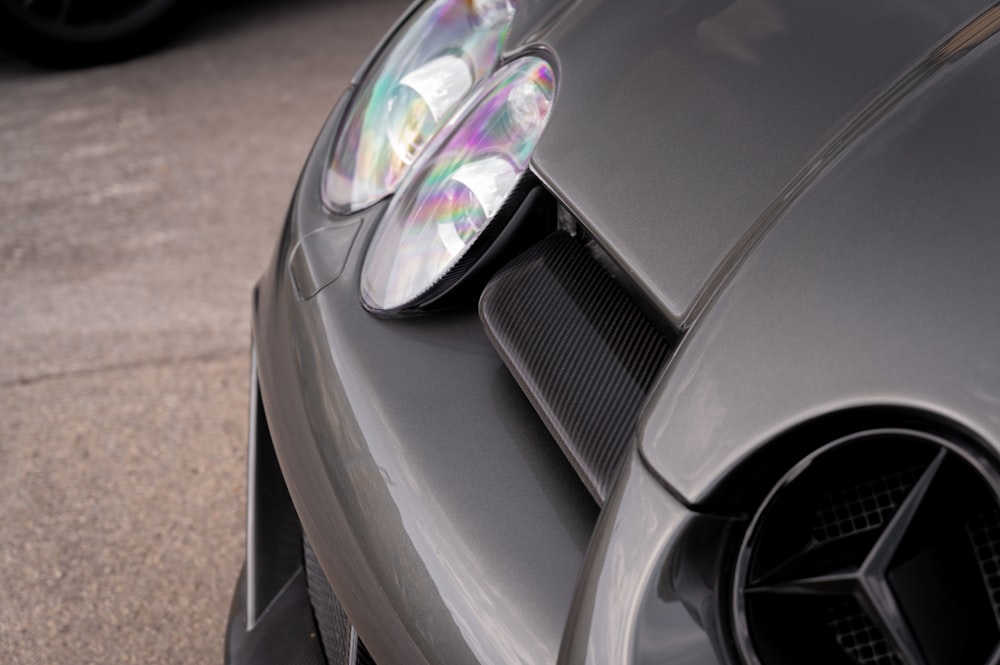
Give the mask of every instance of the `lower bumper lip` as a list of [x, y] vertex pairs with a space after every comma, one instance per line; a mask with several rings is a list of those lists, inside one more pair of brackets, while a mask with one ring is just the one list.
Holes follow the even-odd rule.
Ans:
[[320, 641], [317, 637], [315, 625], [309, 601], [304, 572], [300, 569], [289, 581], [274, 600], [267, 613], [251, 630], [247, 626], [247, 575], [245, 567], [239, 576], [231, 605], [225, 640], [225, 665], [271, 665], [282, 662], [295, 663], [324, 663]]
[[[621, 647], [611, 662], [638, 662], [630, 646], [649, 586], [630, 587], [614, 582], [619, 561], [610, 554], [624, 548], [655, 590], [656, 564], [670, 533], [647, 532], [639, 545], [620, 540], [614, 519], [603, 520], [595, 535], [598, 508], [488, 340], [474, 307], [417, 319], [387, 321], [370, 316], [359, 303], [360, 262], [379, 214], [378, 206], [365, 212], [341, 270], [314, 293], [303, 294], [288, 262], [299, 240], [331, 223], [318, 198], [330, 122], [308, 162], [273, 263], [260, 282], [254, 302], [253, 324], [261, 398], [279, 463], [300, 521], [338, 598], [378, 663], [545, 663], [585, 661], [593, 655], [581, 630], [593, 628], [597, 648]], [[670, 638], [694, 655], [692, 663], [716, 665], [707, 637], [679, 603], [673, 601], [661, 616]], [[656, 493], [661, 502], [636, 498], [636, 505], [666, 505], [668, 516], [688, 514], [639, 464], [632, 466], [646, 482], [631, 487]]]

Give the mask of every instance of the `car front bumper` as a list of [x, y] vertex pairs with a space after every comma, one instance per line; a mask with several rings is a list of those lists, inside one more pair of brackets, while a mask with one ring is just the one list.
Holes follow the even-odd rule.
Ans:
[[[259, 379], [260, 409], [251, 422], [251, 464], [261, 436], [273, 444], [280, 476], [294, 506], [292, 518], [282, 517], [281, 497], [270, 503], [251, 472], [248, 530], [249, 583], [237, 592], [226, 644], [241, 645], [252, 632], [268, 630], [268, 616], [296, 599], [301, 607], [301, 550], [288, 545], [289, 522], [300, 522], [335, 593], [378, 663], [460, 663], [645, 662], [682, 656], [691, 665], [720, 663], [705, 631], [660, 582], [675, 541], [695, 516], [656, 481], [635, 451], [603, 512], [593, 501], [489, 341], [473, 307], [416, 319], [386, 320], [370, 316], [358, 301], [358, 282], [366, 241], [384, 209], [383, 203], [349, 218], [335, 218], [323, 209], [319, 196], [322, 164], [335, 122], [329, 122], [306, 165], [273, 261], [255, 291], [253, 325], [256, 350], [254, 386]], [[256, 662], [240, 650], [229, 646], [226, 657], [231, 663]], [[250, 595], [249, 607], [240, 608], [240, 594]]]

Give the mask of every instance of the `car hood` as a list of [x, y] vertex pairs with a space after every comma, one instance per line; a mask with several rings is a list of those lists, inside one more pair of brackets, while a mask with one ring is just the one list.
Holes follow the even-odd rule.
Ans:
[[822, 164], [817, 164], [879, 97], [953, 32], [989, 5], [981, 0], [847, 0], [825, 3], [786, 0], [585, 0], [555, 5], [537, 0], [523, 0], [509, 42], [512, 53], [527, 46], [551, 50], [558, 69], [558, 98], [549, 125], [534, 155], [535, 171], [583, 222], [668, 319], [682, 329], [688, 326], [702, 303], [722, 282], [780, 210], [782, 197]]

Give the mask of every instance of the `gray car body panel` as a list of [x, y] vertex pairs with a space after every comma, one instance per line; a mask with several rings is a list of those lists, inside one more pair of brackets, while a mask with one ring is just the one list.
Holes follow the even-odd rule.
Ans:
[[557, 103], [534, 157], [537, 170], [564, 202], [587, 224], [617, 261], [675, 325], [684, 326], [701, 293], [712, 288], [714, 279], [776, 197], [874, 98], [953, 31], [989, 5], [981, 0], [850, 1], [821, 3], [790, 0], [691, 1], [593, 0], [578, 2], [536, 39], [557, 55], [559, 82]]
[[594, 536], [571, 613], [558, 662], [562, 665], [578, 664], [599, 665], [614, 663], [645, 665], [668, 663], [679, 665], [715, 665], [720, 662], [707, 634], [676, 596], [666, 591], [661, 581], [675, 543], [693, 514], [658, 484], [637, 455], [633, 454], [627, 461], [615, 490], [604, 510]]
[[[596, 508], [488, 342], [472, 308], [407, 321], [374, 319], [359, 305], [357, 283], [364, 250], [384, 204], [345, 219], [330, 215], [319, 202], [320, 175], [343, 101], [330, 119], [306, 167], [272, 266], [260, 283], [254, 320], [262, 397], [283, 472], [302, 522], [332, 585], [378, 662], [422, 663], [594, 662], [656, 662], [667, 656], [692, 665], [716, 663], [704, 633], [677, 601], [651, 592], [691, 511], [737, 464], [787, 428], [829, 410], [873, 404], [923, 407], [993, 442], [1000, 440], [997, 262], [997, 128], [990, 126], [1000, 101], [994, 52], [983, 48], [917, 86], [893, 113], [858, 126], [858, 121], [949, 35], [986, 6], [981, 2], [802, 3], [785, 0], [698, 2], [581, 1], [558, 4], [524, 0], [511, 33], [508, 57], [530, 48], [548, 52], [558, 70], [559, 94], [550, 123], [535, 156], [534, 168], [668, 320], [686, 332], [638, 431], [638, 444], [595, 528]], [[791, 192], [790, 207], [773, 206]]]
[[687, 335], [649, 407], [641, 433], [642, 451], [667, 482], [693, 503], [705, 499], [721, 477], [759, 447], [790, 427], [816, 416], [862, 406], [880, 405], [920, 409], [967, 429], [989, 444], [1000, 443], [1000, 266], [1000, 186], [1000, 125], [995, 121], [1000, 104], [1000, 53], [994, 40], [939, 71], [851, 148], [790, 207]]
[[[597, 508], [486, 338], [474, 306], [439, 316], [391, 322], [369, 316], [357, 297], [363, 247], [384, 206], [331, 223], [320, 205], [319, 182], [331, 132], [327, 127], [307, 165], [272, 266], [259, 283], [254, 323], [262, 397], [277, 455], [304, 528], [333, 587], [377, 661], [389, 663], [535, 663], [555, 660]], [[359, 219], [361, 227], [343, 266], [313, 297], [303, 299], [293, 279], [292, 256], [306, 263], [323, 254], [301, 248], [303, 242], [324, 242], [317, 225], [344, 229], [352, 236]]]

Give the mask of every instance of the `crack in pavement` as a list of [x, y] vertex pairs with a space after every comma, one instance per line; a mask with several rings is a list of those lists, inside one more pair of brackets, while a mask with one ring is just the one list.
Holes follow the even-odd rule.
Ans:
[[187, 356], [143, 359], [90, 367], [38, 374], [33, 376], [22, 376], [9, 379], [0, 380], [0, 389], [17, 386], [25, 386], [56, 379], [83, 377], [117, 371], [123, 371], [148, 368], [232, 359], [244, 355], [249, 357], [249, 347], [240, 351], [218, 350]]

